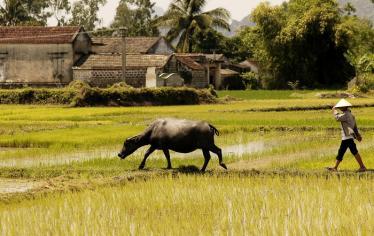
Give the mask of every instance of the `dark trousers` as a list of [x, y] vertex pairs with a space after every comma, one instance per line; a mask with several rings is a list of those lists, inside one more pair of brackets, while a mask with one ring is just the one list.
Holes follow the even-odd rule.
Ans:
[[354, 141], [354, 139], [349, 139], [347, 140], [342, 140], [338, 153], [337, 157], [336, 158], [337, 160], [342, 161], [345, 153], [347, 152], [348, 147], [353, 155], [357, 155], [358, 153], [358, 151], [356, 145]]

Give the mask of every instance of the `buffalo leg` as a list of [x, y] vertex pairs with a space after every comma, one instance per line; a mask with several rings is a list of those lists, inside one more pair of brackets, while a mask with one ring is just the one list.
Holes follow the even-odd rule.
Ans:
[[222, 154], [222, 150], [216, 146], [215, 145], [209, 150], [211, 151], [217, 155], [219, 160], [219, 165], [225, 169], [227, 169], [227, 167], [223, 162]]
[[144, 158], [139, 167], [139, 169], [144, 169], [147, 158], [155, 151], [155, 148], [151, 146], [146, 152]]
[[203, 172], [205, 172], [205, 170], [209, 162], [211, 157], [209, 151], [210, 150], [203, 149], [203, 153], [204, 157], [205, 161], [204, 159], [204, 164], [201, 170]]
[[167, 160], [167, 165], [168, 163], [167, 168], [168, 169], [172, 169], [172, 166], [170, 158], [170, 154], [168, 149], [163, 149], [164, 154]]

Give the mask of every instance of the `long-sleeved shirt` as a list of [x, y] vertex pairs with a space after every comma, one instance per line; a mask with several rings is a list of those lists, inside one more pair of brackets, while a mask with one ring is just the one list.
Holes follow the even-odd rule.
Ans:
[[342, 132], [342, 140], [354, 139], [355, 138], [359, 136], [360, 136], [357, 126], [356, 121], [354, 116], [351, 112], [350, 110], [347, 110], [342, 113], [340, 113], [336, 111], [334, 111], [334, 116], [336, 120], [341, 122]]

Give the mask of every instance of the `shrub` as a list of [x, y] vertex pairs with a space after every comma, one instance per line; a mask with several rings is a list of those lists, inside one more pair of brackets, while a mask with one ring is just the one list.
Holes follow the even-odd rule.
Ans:
[[124, 87], [115, 87], [103, 89], [99, 88], [92, 88], [87, 86], [83, 86], [79, 89], [74, 89], [70, 87], [61, 89], [33, 89], [29, 88], [25, 89], [7, 90], [0, 90], [0, 104], [56, 104], [76, 106], [129, 106], [152, 105], [189, 105], [205, 103], [212, 103], [216, 102], [216, 98], [212, 92], [208, 90], [198, 90], [191, 88], [167, 88], [149, 89], [145, 88], [139, 89]]
[[256, 73], [252, 72], [241, 73], [241, 78], [242, 78], [246, 88], [256, 90], [261, 89], [261, 82], [258, 75]]
[[120, 88], [124, 88], [129, 89], [133, 87], [129, 85], [124, 82], [121, 82], [113, 84], [110, 88], [115, 89]]
[[86, 81], [80, 80], [73, 80], [73, 81], [69, 83], [68, 88], [75, 89], [90, 88], [90, 86]]
[[357, 90], [364, 93], [369, 92], [369, 91], [374, 89], [374, 54], [367, 54], [360, 58], [360, 59], [357, 64], [357, 71], [358, 73], [356, 83], [356, 87], [353, 88], [353, 90]]

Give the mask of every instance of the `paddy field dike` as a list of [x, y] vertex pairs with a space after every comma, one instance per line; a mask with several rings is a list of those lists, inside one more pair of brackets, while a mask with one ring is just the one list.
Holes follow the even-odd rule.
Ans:
[[[374, 96], [368, 95], [364, 98], [348, 99], [354, 106], [353, 111], [363, 138], [358, 148], [369, 171], [362, 173], [355, 173], [358, 166], [353, 157], [348, 151], [338, 173], [326, 172], [325, 167], [333, 165], [340, 143], [340, 124], [333, 119], [331, 108], [339, 99], [322, 99], [315, 96], [322, 91], [251, 91], [229, 92], [218, 92], [219, 102], [215, 104], [175, 106], [129, 107], [76, 107], [52, 105], [0, 105], [0, 235], [223, 235], [374, 235]], [[216, 137], [216, 144], [223, 149], [223, 158], [229, 170], [219, 168], [217, 157], [213, 155], [206, 173], [198, 172], [204, 162], [201, 151], [185, 155], [171, 152], [173, 170], [165, 170], [167, 164], [162, 152], [155, 152], [148, 160], [144, 172], [137, 169], [147, 148], [143, 148], [122, 161], [117, 157], [125, 138], [141, 133], [155, 118], [170, 117], [208, 121], [220, 130], [220, 136]]]

